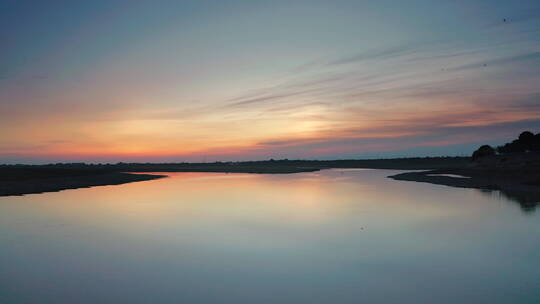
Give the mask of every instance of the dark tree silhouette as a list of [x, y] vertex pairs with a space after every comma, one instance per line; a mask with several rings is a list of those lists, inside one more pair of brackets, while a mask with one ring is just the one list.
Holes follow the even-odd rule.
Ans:
[[531, 150], [533, 151], [540, 152], [540, 133], [539, 133], [535, 135], [533, 141], [532, 140]]
[[520, 134], [518, 139], [511, 142], [512, 143], [507, 143], [501, 146], [497, 147], [497, 152], [503, 154], [523, 152], [532, 151], [540, 151], [540, 133], [535, 135], [529, 131], [525, 131]]
[[530, 144], [534, 139], [534, 135], [533, 133], [529, 131], [525, 131], [520, 134], [518, 140], [525, 144]]
[[472, 160], [474, 161], [480, 158], [487, 156], [495, 155], [495, 149], [492, 147], [488, 145], [484, 145], [480, 147], [480, 148], [473, 152], [472, 156]]

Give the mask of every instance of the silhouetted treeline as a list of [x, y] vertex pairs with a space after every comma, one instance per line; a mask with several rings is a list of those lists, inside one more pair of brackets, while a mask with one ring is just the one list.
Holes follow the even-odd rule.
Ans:
[[98, 173], [109, 172], [234, 172], [257, 173], [283, 173], [306, 172], [330, 168], [361, 168], [384, 169], [433, 169], [465, 166], [470, 159], [469, 157], [418, 157], [413, 158], [374, 159], [360, 160], [291, 160], [287, 159], [275, 160], [232, 162], [192, 163], [127, 163], [121, 162], [113, 164], [60, 163], [43, 165], [0, 165], [0, 172], [9, 168], [24, 168], [30, 170], [45, 170], [55, 174], [57, 170], [69, 170], [78, 175], [90, 171]]
[[494, 155], [496, 154], [496, 150], [492, 147], [489, 145], [483, 145], [478, 149], [474, 151], [472, 155], [472, 159], [473, 161], [486, 156]]
[[525, 131], [520, 134], [518, 139], [512, 141], [496, 148], [497, 152], [503, 154], [521, 152], [536, 151], [540, 151], [540, 133], [535, 135], [529, 131]]
[[525, 153], [523, 152], [540, 152], [540, 133], [536, 134], [536, 135], [529, 131], [526, 131], [521, 133], [517, 139], [503, 145], [494, 148], [488, 145], [484, 145], [479, 148], [473, 152], [472, 156], [472, 160], [476, 160], [483, 157], [497, 154]]

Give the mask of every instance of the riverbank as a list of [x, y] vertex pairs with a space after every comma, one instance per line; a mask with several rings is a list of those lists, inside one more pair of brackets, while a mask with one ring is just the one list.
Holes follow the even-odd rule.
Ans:
[[424, 171], [408, 172], [389, 176], [389, 178], [402, 181], [410, 181], [428, 183], [454, 187], [479, 189], [485, 191], [497, 191], [508, 198], [518, 202], [524, 210], [533, 210], [540, 202], [540, 168], [537, 163], [533, 162], [528, 164], [516, 167], [508, 166], [484, 166], [480, 165], [463, 168], [450, 168]]
[[84, 172], [84, 175], [79, 172], [37, 172], [29, 173], [26, 177], [19, 175], [26, 172], [19, 172], [13, 176], [7, 178], [4, 174], [0, 178], [0, 196], [7, 196], [55, 192], [70, 189], [84, 188], [96, 186], [115, 185], [134, 182], [151, 180], [166, 177], [165, 175], [135, 174], [116, 172]]
[[[20, 195], [108, 185], [114, 185], [162, 178], [167, 176], [154, 172], [206, 172], [229, 173], [286, 174], [317, 171], [322, 169], [343, 168], [387, 169], [404, 170], [424, 170], [397, 174], [389, 177], [396, 180], [422, 182], [454, 187], [473, 188], [489, 191], [498, 190], [503, 195], [517, 202], [526, 210], [533, 210], [540, 201], [540, 165], [534, 154], [525, 154], [517, 157], [505, 158], [498, 157], [486, 158], [480, 163], [471, 163], [470, 158], [464, 157], [442, 157], [357, 160], [333, 160], [327, 161], [305, 160], [280, 160], [237, 162], [191, 163], [164, 163], [160, 164], [144, 163], [90, 164], [12, 165], [0, 165], [0, 196]], [[135, 174], [126, 172], [152, 172], [152, 174]]]
[[427, 158], [410, 158], [359, 160], [331, 160], [327, 161], [307, 160], [278, 160], [234, 162], [194, 163], [137, 163], [93, 164], [75, 163], [67, 164], [33, 165], [0, 165], [0, 196], [18, 195], [56, 191], [96, 186], [111, 185], [161, 178], [165, 175], [145, 174], [131, 174], [126, 172], [207, 172], [236, 173], [282, 174], [309, 172], [333, 168], [360, 168], [414, 170], [460, 167], [469, 162], [469, 158], [463, 157], [431, 157]]

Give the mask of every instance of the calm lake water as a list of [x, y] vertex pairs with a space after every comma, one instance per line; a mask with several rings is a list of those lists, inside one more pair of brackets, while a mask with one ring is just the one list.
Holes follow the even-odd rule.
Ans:
[[144, 182], [23, 196], [0, 198], [0, 303], [290, 303], [540, 303], [540, 210], [523, 210], [517, 203], [497, 194], [435, 185], [391, 180], [385, 177], [397, 172], [385, 170], [326, 170], [320, 172], [283, 175], [188, 173], [171, 173], [169, 178]]

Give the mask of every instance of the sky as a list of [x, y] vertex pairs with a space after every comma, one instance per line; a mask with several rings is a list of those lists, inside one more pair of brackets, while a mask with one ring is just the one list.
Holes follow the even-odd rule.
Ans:
[[238, 1], [53, 1], [2, 0], [0, 4], [0, 163], [99, 162], [136, 161], [150, 162], [191, 161], [227, 161], [269, 159], [325, 159], [457, 155], [468, 155], [481, 144], [497, 145], [515, 138], [524, 130], [540, 132], [540, 1], [411, 0], [407, 1]]

